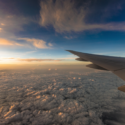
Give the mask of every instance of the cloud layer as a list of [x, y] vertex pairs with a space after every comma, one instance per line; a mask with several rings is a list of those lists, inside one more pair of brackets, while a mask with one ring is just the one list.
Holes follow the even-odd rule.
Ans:
[[85, 3], [81, 6], [77, 7], [76, 5], [77, 5], [75, 0], [54, 0], [49, 0], [45, 1], [41, 1], [41, 9], [40, 14], [41, 18], [40, 22], [41, 26], [48, 27], [46, 26], [52, 25], [56, 31], [57, 32], [62, 33], [66, 32], [70, 32], [75, 31], [73, 32], [78, 32], [86, 30], [100, 29], [101, 30], [112, 30], [121, 31], [125, 31], [125, 22], [115, 23], [116, 22], [104, 23], [94, 23], [88, 24], [86, 23], [86, 19], [89, 9], [90, 9], [89, 6], [90, 1], [89, 1]]
[[49, 59], [39, 59], [34, 58], [30, 59], [16, 59], [19, 61], [24, 61], [31, 62], [35, 61], [39, 62], [46, 61], [60, 61], [62, 60]]
[[6, 70], [1, 70], [0, 73], [1, 80], [0, 85], [0, 124], [3, 125], [11, 124], [16, 125], [21, 125], [25, 124], [30, 125], [46, 125], [51, 124], [60, 125], [110, 125], [108, 124], [117, 125], [124, 125], [125, 121], [124, 119], [125, 115], [124, 111], [125, 107], [125, 103], [124, 99], [125, 97], [124, 93], [118, 91], [117, 87], [122, 85], [125, 83], [112, 74], [108, 73], [101, 72], [93, 73], [88, 71], [80, 70], [49, 70], [45, 69], [39, 70], [32, 69], [34, 70], [12, 70], [14, 71]]
[[26, 59], [22, 58], [2, 58], [5, 59], [13, 59], [19, 61], [33, 62], [35, 61], [36, 62], [49, 61], [62, 61], [75, 59], [75, 57], [67, 57], [69, 58], [64, 58], [52, 59], [48, 59], [34, 58], [24, 58]]

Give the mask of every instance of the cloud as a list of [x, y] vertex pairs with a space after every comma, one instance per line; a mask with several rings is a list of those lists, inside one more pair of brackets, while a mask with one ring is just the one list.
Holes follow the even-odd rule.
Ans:
[[48, 59], [34, 58], [25, 58], [27, 59], [20, 58], [16, 58], [10, 57], [12, 58], [2, 58], [4, 59], [8, 59], [12, 60], [10, 59], [14, 60], [12, 59], [19, 61], [33, 62], [37, 62], [48, 61], [63, 61], [75, 59], [75, 57], [71, 57], [63, 58], [52, 59]]
[[28, 25], [32, 22], [36, 22], [34, 20], [28, 17], [26, 17], [19, 15], [9, 15], [5, 13], [4, 15], [4, 13], [0, 13], [0, 29], [1, 27], [0, 32], [0, 37], [9, 38], [13, 38], [11, 37], [15, 38], [17, 33], [21, 32], [19, 31], [24, 31], [25, 27], [23, 26]]
[[47, 44], [50, 46], [53, 46], [52, 43]]
[[76, 59], [76, 57], [68, 57], [64, 58], [60, 58], [58, 59], [69, 60]]
[[63, 125], [105, 125], [124, 125], [125, 121], [124, 116], [125, 118], [124, 108], [125, 110], [125, 94], [120, 92], [116, 89], [118, 85], [124, 84], [124, 82], [112, 74], [108, 73], [101, 72], [97, 73], [92, 72], [87, 75], [84, 75], [90, 70], [86, 71], [82, 69], [77, 70], [74, 68], [72, 69], [74, 74], [68, 74], [71, 70], [67, 68], [66, 70], [50, 70], [46, 69], [38, 70], [34, 69], [30, 70], [1, 70], [0, 74], [1, 78], [0, 90], [0, 124], [5, 125], [9, 124], [18, 125], [24, 124], [29, 125], [46, 125], [50, 124], [50, 125], [54, 124]]
[[66, 36], [63, 38], [70, 39], [77, 38], [74, 36]]
[[0, 18], [1, 22], [5, 22], [3, 23], [1, 23], [1, 25], [3, 29], [4, 33], [12, 32], [10, 33], [14, 32], [13, 33], [20, 31], [23, 31], [23, 27], [22, 26], [27, 24], [32, 21], [30, 20], [32, 19], [30, 19], [26, 17], [13, 15], [0, 15]]
[[76, 5], [76, 1], [72, 0], [73, 1], [69, 0], [48, 0], [46, 1], [41, 1], [41, 6], [40, 15], [41, 17], [40, 22], [41, 26], [47, 27], [47, 26], [51, 25], [54, 27], [55, 31], [60, 33], [69, 32], [73, 32], [71, 31], [78, 32], [88, 30], [98, 29], [102, 30], [106, 30], [113, 31], [111, 30], [121, 31], [125, 31], [125, 22], [121, 22], [117, 23], [113, 22], [107, 23], [90, 23], [92, 24], [86, 23], [86, 18], [89, 11], [89, 1], [78, 7]]
[[6, 24], [2, 23], [0, 24], [3, 26]]
[[23, 40], [31, 43], [37, 48], [42, 49], [51, 48], [52, 44], [50, 42], [47, 47], [46, 42], [40, 39], [36, 39], [32, 38], [33, 39], [27, 38], [18, 38], [18, 40]]
[[0, 33], [2, 30], [2, 28], [0, 28]]
[[23, 46], [23, 45], [18, 43], [14, 41], [12, 41], [2, 38], [0, 38], [0, 45], [5, 45], [6, 46], [10, 45], [13, 46], [11, 45]]
[[5, 59], [16, 59], [12, 57], [10, 58], [2, 58]]
[[35, 61], [39, 62], [44, 61], [63, 61], [60, 59], [56, 59], [58, 60], [52, 59], [41, 59], [34, 58], [30, 59], [16, 59], [19, 61], [24, 61], [31, 62]]

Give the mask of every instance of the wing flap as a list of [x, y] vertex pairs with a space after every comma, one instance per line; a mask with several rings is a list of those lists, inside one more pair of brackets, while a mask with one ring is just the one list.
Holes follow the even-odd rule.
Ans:
[[82, 58], [77, 58], [74, 60], [83, 61], [89, 61]]
[[95, 64], [88, 64], [90, 65], [86, 65], [86, 67], [97, 69], [102, 70], [108, 70]]

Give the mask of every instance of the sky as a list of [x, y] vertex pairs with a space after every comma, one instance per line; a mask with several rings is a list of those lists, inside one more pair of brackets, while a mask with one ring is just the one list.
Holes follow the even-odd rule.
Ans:
[[77, 57], [64, 50], [73, 50], [87, 53], [91, 53], [104, 55], [117, 56], [125, 57], [125, 52], [124, 48], [125, 44], [125, 16], [123, 16], [125, 12], [125, 0], [17, 0], [0, 0], [0, 64], [58, 64], [82, 64], [73, 60]]

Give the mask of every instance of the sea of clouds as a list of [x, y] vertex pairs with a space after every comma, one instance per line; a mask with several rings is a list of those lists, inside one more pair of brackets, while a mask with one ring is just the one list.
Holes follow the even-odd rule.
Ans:
[[33, 70], [0, 70], [0, 125], [125, 125], [125, 93], [118, 91], [116, 88], [125, 84], [125, 82], [113, 74], [109, 72], [105, 72], [94, 70], [92, 72], [88, 71], [74, 70], [58, 70], [53, 69], [53, 70], [49, 69], [39, 70], [31, 69]]

